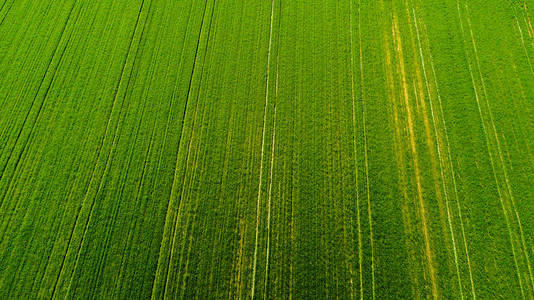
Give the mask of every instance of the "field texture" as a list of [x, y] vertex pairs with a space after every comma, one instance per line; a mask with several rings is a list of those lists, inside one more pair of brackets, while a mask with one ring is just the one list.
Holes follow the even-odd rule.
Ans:
[[104, 1], [64, 0], [0, 0], [0, 299], [67, 298], [130, 299], [534, 299], [534, 2], [521, 0], [257, 0], [126, 0]]

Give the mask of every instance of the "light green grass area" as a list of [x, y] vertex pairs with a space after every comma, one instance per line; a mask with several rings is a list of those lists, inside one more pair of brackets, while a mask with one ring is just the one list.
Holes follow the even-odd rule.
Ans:
[[100, 1], [0, 0], [0, 299], [433, 299], [534, 299], [534, 8], [532, 2], [521, 0], [302, 0], [132, 0]]

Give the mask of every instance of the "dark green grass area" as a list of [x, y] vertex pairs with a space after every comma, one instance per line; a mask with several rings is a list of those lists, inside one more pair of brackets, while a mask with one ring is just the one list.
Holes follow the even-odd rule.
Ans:
[[482, 0], [304, 1], [172, 0], [60, 1], [0, 0], [0, 299], [118, 299], [251, 299], [530, 299], [534, 297], [534, 33], [531, 2]]

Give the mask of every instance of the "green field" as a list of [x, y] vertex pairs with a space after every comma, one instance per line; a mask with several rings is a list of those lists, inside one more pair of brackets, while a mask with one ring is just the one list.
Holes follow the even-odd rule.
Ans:
[[534, 299], [534, 149], [534, 2], [527, 0], [259, 0], [126, 0], [104, 1], [64, 0], [0, 0], [0, 299], [389, 299]]

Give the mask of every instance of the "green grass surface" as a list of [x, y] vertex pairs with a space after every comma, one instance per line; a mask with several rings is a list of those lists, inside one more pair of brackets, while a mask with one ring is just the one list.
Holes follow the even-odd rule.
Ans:
[[60, 1], [0, 0], [0, 298], [104, 299], [108, 298], [249, 299], [534, 299], [534, 119], [534, 33], [531, 1], [453, 0], [305, 1], [175, 0]]

